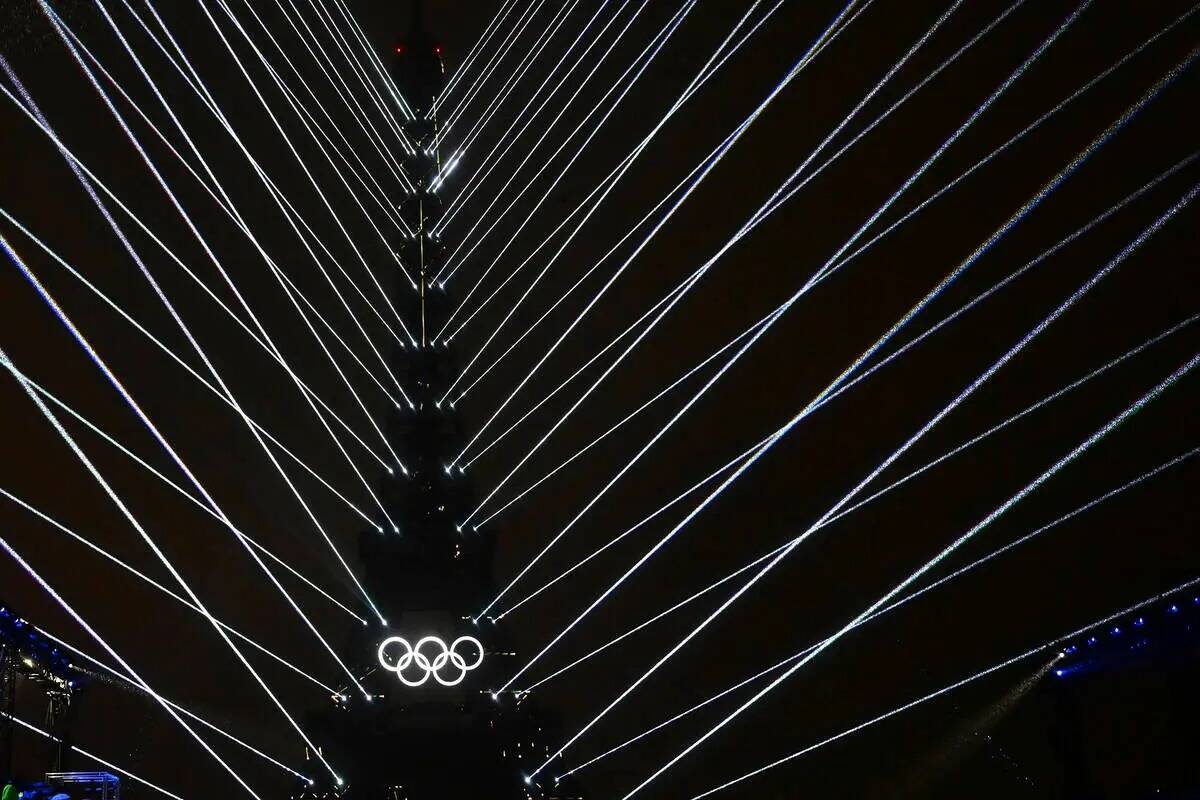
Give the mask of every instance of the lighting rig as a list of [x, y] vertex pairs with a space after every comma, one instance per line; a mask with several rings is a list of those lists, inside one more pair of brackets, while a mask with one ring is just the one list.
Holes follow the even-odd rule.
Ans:
[[1157, 606], [1140, 611], [1127, 619], [1111, 622], [1104, 628], [1091, 631], [1076, 641], [1068, 643], [1060, 653], [1054, 671], [1055, 677], [1064, 680], [1083, 675], [1120, 669], [1147, 662], [1200, 654], [1200, 595], [1191, 594], [1169, 598]]
[[56, 645], [6, 604], [0, 603], [0, 714], [0, 768], [5, 776], [11, 776], [13, 747], [13, 719], [16, 714], [16, 691], [18, 678], [40, 687], [47, 699], [46, 719], [51, 742], [50, 769], [61, 770], [67, 730], [74, 706], [73, 702], [84, 683], [84, 677]]
[[[333, 694], [331, 706], [311, 716], [308, 723], [328, 760], [341, 770], [340, 779], [300, 787], [296, 797], [314, 800], [336, 797], [405, 800], [454, 797], [525, 800], [540, 789], [525, 778], [562, 738], [553, 720], [534, 710], [528, 695], [492, 693], [512, 667], [513, 648], [501, 627], [489, 618], [473, 619], [496, 592], [492, 571], [496, 531], [459, 525], [473, 507], [471, 480], [463, 469], [451, 466], [464, 441], [457, 413], [449, 404], [437, 402], [457, 375], [454, 349], [433, 337], [452, 309], [447, 291], [436, 280], [445, 247], [434, 229], [443, 211], [442, 190], [459, 157], [442, 160], [436, 99], [445, 82], [441, 47], [424, 29], [420, 2], [414, 2], [411, 32], [392, 49], [392, 76], [413, 117], [401, 125], [406, 146], [396, 154], [411, 187], [399, 202], [399, 214], [412, 233], [395, 255], [394, 282], [399, 297], [411, 297], [408, 307], [396, 304], [415, 340], [396, 350], [392, 361], [409, 400], [392, 413], [386, 433], [405, 462], [382, 477], [379, 495], [399, 530], [369, 528], [360, 533], [359, 548], [365, 586], [383, 617], [354, 632], [347, 652], [359, 652], [358, 686], [348, 685]], [[567, 783], [546, 788], [551, 797], [580, 797], [579, 790]]]

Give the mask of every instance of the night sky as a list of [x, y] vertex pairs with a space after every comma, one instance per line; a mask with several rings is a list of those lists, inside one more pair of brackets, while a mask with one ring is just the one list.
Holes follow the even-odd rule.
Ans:
[[[645, 797], [687, 798], [1200, 574], [1198, 464], [1193, 457], [842, 639], [644, 790]], [[772, 432], [798, 412], [1200, 42], [1199, 11], [801, 298], [562, 539], [506, 598], [518, 600]], [[728, 790], [727, 797], [1181, 797], [1200, 790], [1194, 747], [1196, 641], [1184, 637], [1155, 656], [1063, 681], [1046, 672], [1051, 650]], [[530, 671], [538, 679], [804, 531], [1200, 180], [1200, 163], [1191, 162], [922, 343], [807, 417]], [[814, 535], [565, 753], [571, 767], [837, 630], [1200, 351], [1199, 320]], [[1075, 9], [1075, 0], [1028, 0], [733, 248], [496, 495], [493, 511], [796, 292]], [[775, 99], [483, 436], [488, 442], [715, 253], [946, 10], [948, 2], [876, 0]], [[347, 604], [357, 600], [351, 583], [238, 417], [6, 220], [0, 230], [238, 525]], [[2, 497], [0, 533], [160, 692], [290, 764], [302, 764], [302, 744], [202, 619]], [[1193, 202], [867, 487], [865, 497], [1199, 312], [1200, 208]], [[474, 368], [477, 375], [751, 113], [843, 7], [840, 2], [788, 0], [667, 124], [542, 279]], [[874, 358], [885, 357], [1183, 160], [1200, 147], [1200, 97], [1194, 64], [936, 298]], [[222, 526], [78, 423], [71, 432], [216, 616], [329, 682], [338, 669]], [[227, 304], [237, 302], [31, 0], [8, 0], [0, 14], [2, 52], [65, 143]], [[196, 370], [204, 367], [50, 143], [6, 97], [0, 115], [0, 205]], [[1190, 2], [1097, 0], [880, 218], [865, 242], [1191, 8]], [[749, 0], [700, 2], [489, 274], [470, 302], [486, 297], [656, 124], [750, 5]], [[370, 499], [282, 370], [149, 239], [118, 213], [119, 221], [245, 410], [363, 509]], [[993, 523], [923, 580], [926, 584], [1200, 445], [1200, 379], [1192, 373]], [[8, 374], [0, 384], [0, 487], [166, 584], [171, 578]], [[182, 486], [185, 480], [7, 258], [0, 270], [0, 346], [21, 370]], [[246, 239], [119, 97], [118, 106], [290, 364], [366, 439], [361, 412]], [[118, 0], [104, 2], [267, 251], [364, 358], [347, 316], [237, 150]], [[707, 365], [496, 519], [496, 582], [505, 586], [701, 387], [732, 351]], [[74, 742], [187, 797], [233, 796], [239, 790], [151, 700], [97, 678], [79, 702]], [[191, 1], [154, 4], [244, 142], [366, 293], [375, 289], [200, 9]], [[731, 594], [749, 572], [534, 692], [571, 735]], [[706, 496], [696, 492], [506, 619], [524, 663]], [[644, 225], [457, 406], [473, 436], [651, 229]], [[811, 165], [812, 171], [1007, 8], [1009, 0], [966, 0]], [[578, 774], [588, 797], [618, 799], [751, 695], [744, 690]], [[409, 292], [388, 254], [242, 41], [237, 50], [372, 269], [396, 299]], [[496, 215], [683, 4], [678, 0], [651, 0], [491, 213]], [[63, 0], [54, 7], [177, 147], [182, 141], [92, 2]], [[453, 198], [601, 1], [583, 0], [484, 130], [442, 191]], [[614, 350], [468, 470], [484, 498], [621, 351]], [[101, 649], [8, 557], [0, 559], [0, 596], [35, 624], [99, 657]], [[392, 180], [273, 3], [250, 0], [381, 182]], [[500, 4], [433, 0], [427, 15], [452, 76]], [[579, 146], [580, 133], [447, 285], [452, 297], [464, 297]], [[577, 72], [444, 233], [451, 252], [580, 80]], [[454, 340], [464, 365], [477, 351], [562, 242], [562, 232]], [[291, 463], [288, 473], [349, 559], [364, 522]], [[451, 153], [562, 3], [547, 2], [447, 139]], [[385, 57], [407, 28], [407, 3], [351, 0], [349, 6]], [[253, 662], [295, 713], [328, 701], [313, 685], [258, 655]], [[354, 620], [289, 577], [287, 584], [330, 641], [339, 642]], [[288, 776], [234, 747], [221, 749], [264, 797], [286, 797]], [[374, 413], [386, 413], [386, 399], [347, 358], [340, 361]], [[19, 764], [44, 769], [44, 742], [18, 732]], [[23, 719], [41, 723], [42, 701], [26, 686], [16, 706]], [[356, 445], [349, 450], [372, 483], [382, 472]], [[389, 344], [382, 326], [363, 315], [373, 342]], [[507, 26], [480, 57], [499, 55]], [[249, 26], [244, 0], [229, 1]]]

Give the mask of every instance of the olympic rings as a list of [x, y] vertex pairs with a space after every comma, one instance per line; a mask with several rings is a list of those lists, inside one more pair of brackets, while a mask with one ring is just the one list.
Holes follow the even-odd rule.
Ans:
[[[484, 648], [480, 641], [470, 636], [461, 636], [449, 646], [438, 636], [426, 636], [412, 646], [404, 637], [392, 636], [384, 640], [379, 646], [377, 652], [379, 662], [384, 669], [396, 673], [397, 677], [407, 686], [415, 688], [425, 684], [431, 676], [442, 686], [451, 687], [460, 684], [465, 678], [467, 673], [480, 665], [484, 657]], [[462, 643], [473, 645], [478, 651], [478, 657], [470, 664], [456, 651]], [[404, 651], [393, 664], [386, 659], [386, 650], [393, 645], [399, 645]], [[445, 680], [440, 673], [447, 663], [460, 673], [452, 680]], [[423, 671], [423, 675], [416, 681], [405, 675], [411, 666]], [[439, 651], [431, 660], [422, 652], [430, 645]]]

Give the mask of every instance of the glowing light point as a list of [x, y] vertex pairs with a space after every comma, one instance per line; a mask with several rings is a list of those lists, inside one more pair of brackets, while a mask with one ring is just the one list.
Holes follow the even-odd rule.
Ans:
[[400, 532], [398, 525], [394, 524], [392, 526], [393, 530], [396, 534]]

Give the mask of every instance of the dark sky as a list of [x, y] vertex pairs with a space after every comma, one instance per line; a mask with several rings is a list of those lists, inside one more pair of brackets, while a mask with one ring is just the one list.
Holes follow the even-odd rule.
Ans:
[[[655, 783], [645, 796], [687, 797], [1199, 574], [1197, 464], [1190, 460], [841, 641]], [[512, 593], [515, 601], [782, 425], [1198, 43], [1200, 16], [1192, 17], [802, 299], [559, 543]], [[1199, 350], [1200, 327], [1194, 324], [814, 536], [566, 753], [571, 766], [836, 630]], [[530, 673], [538, 678], [803, 531], [1056, 306], [1200, 180], [1195, 162], [804, 422], [688, 526]], [[1032, 677], [1046, 661], [1034, 659], [731, 790], [735, 797], [1139, 797], [1200, 787], [1195, 759], [1186, 756], [1185, 666], [1149, 663], [1074, 689]], [[1030, 0], [733, 249], [496, 496], [507, 500], [792, 294], [1076, 7], [1074, 1]], [[782, 92], [490, 429], [497, 434], [714, 253], [940, 15], [948, 3], [877, 1]], [[237, 417], [7, 223], [0, 228], [237, 523], [347, 603], [354, 589]], [[300, 743], [204, 622], [4, 499], [0, 531], [157, 689], [291, 764], [302, 761]], [[878, 479], [878, 489], [1199, 311], [1197, 209], [1189, 206]], [[666, 126], [488, 349], [498, 354], [749, 114], [841, 8], [841, 3], [789, 1]], [[1193, 66], [988, 252], [888, 345], [891, 352], [1182, 159], [1197, 148], [1197, 78]], [[68, 426], [215, 614], [329, 682], [339, 673], [223, 528], [74, 422]], [[227, 303], [234, 299], [30, 0], [5, 3], [3, 52], [67, 144]], [[0, 203], [191, 365], [202, 366], [47, 140], [5, 98], [0, 116]], [[907, 212], [1189, 8], [1189, 3], [1097, 1], [894, 206], [873, 232]], [[479, 289], [490, 293], [660, 118], [749, 5], [721, 0], [699, 4]], [[140, 232], [131, 238], [247, 411], [363, 508], [370, 500], [283, 373]], [[1200, 443], [1197, 378], [1191, 375], [979, 535], [936, 574], [977, 558]], [[0, 385], [0, 485], [163, 582], [170, 578], [11, 379]], [[8, 262], [0, 272], [0, 345], [20, 368], [177, 481], [183, 478]], [[497, 519], [496, 580], [505, 585], [703, 384], [716, 361]], [[236, 789], [151, 701], [97, 682], [80, 704], [76, 742], [188, 797], [227, 795]], [[237, 152], [117, 0], [106, 3], [268, 251], [349, 340], [347, 317]], [[138, 120], [130, 123], [296, 370], [366, 437], [361, 414], [246, 241]], [[365, 275], [195, 2], [158, 8], [240, 135], [366, 292]], [[573, 733], [729, 595], [732, 583], [536, 692]], [[507, 620], [521, 653], [530, 657], [692, 508], [699, 495], [651, 523]], [[645, 234], [639, 231], [459, 406], [467, 433], [475, 433]], [[737, 705], [730, 698], [580, 774], [590, 797], [620, 797]], [[968, 0], [825, 152], [848, 140], [1007, 7], [1007, 2]], [[404, 290], [387, 254], [265, 75], [250, 69], [369, 262], [398, 297]], [[681, 4], [652, 0], [547, 140], [556, 147]], [[169, 121], [91, 3], [59, 3], [66, 20], [165, 132]], [[585, 0], [486, 129], [445, 188], [453, 196], [597, 6]], [[471, 468], [481, 497], [497, 484], [599, 373], [595, 367]], [[10, 561], [0, 561], [0, 594], [32, 621], [99, 656], [99, 649]], [[451, 75], [498, 5], [466, 1], [427, 3]], [[272, 3], [253, 2], [382, 182], [387, 175]], [[455, 276], [448, 291], [463, 297], [562, 167], [553, 165]], [[544, 251], [458, 337], [460, 360], [467, 362], [546, 262]], [[361, 521], [311, 479], [288, 467], [319, 518], [351, 558]], [[350, 4], [382, 53], [406, 27], [405, 3], [359, 0]], [[260, 658], [255, 663], [297, 713], [326, 701], [313, 686]], [[282, 796], [281, 773], [228, 747], [223, 751], [266, 796]], [[351, 619], [309, 591], [293, 586], [313, 620], [336, 641]], [[451, 248], [509, 174], [501, 167], [445, 233]], [[347, 369], [376, 414], [387, 413], [379, 391]], [[480, 115], [502, 82], [495, 77], [463, 116]], [[543, 123], [537, 121], [504, 163], [514, 168]], [[508, 74], [533, 40], [527, 33], [496, 73]], [[40, 722], [38, 699], [22, 695], [22, 716]], [[551, 1], [535, 18], [535, 29], [563, 6]], [[41, 744], [19, 736], [33, 765]]]

